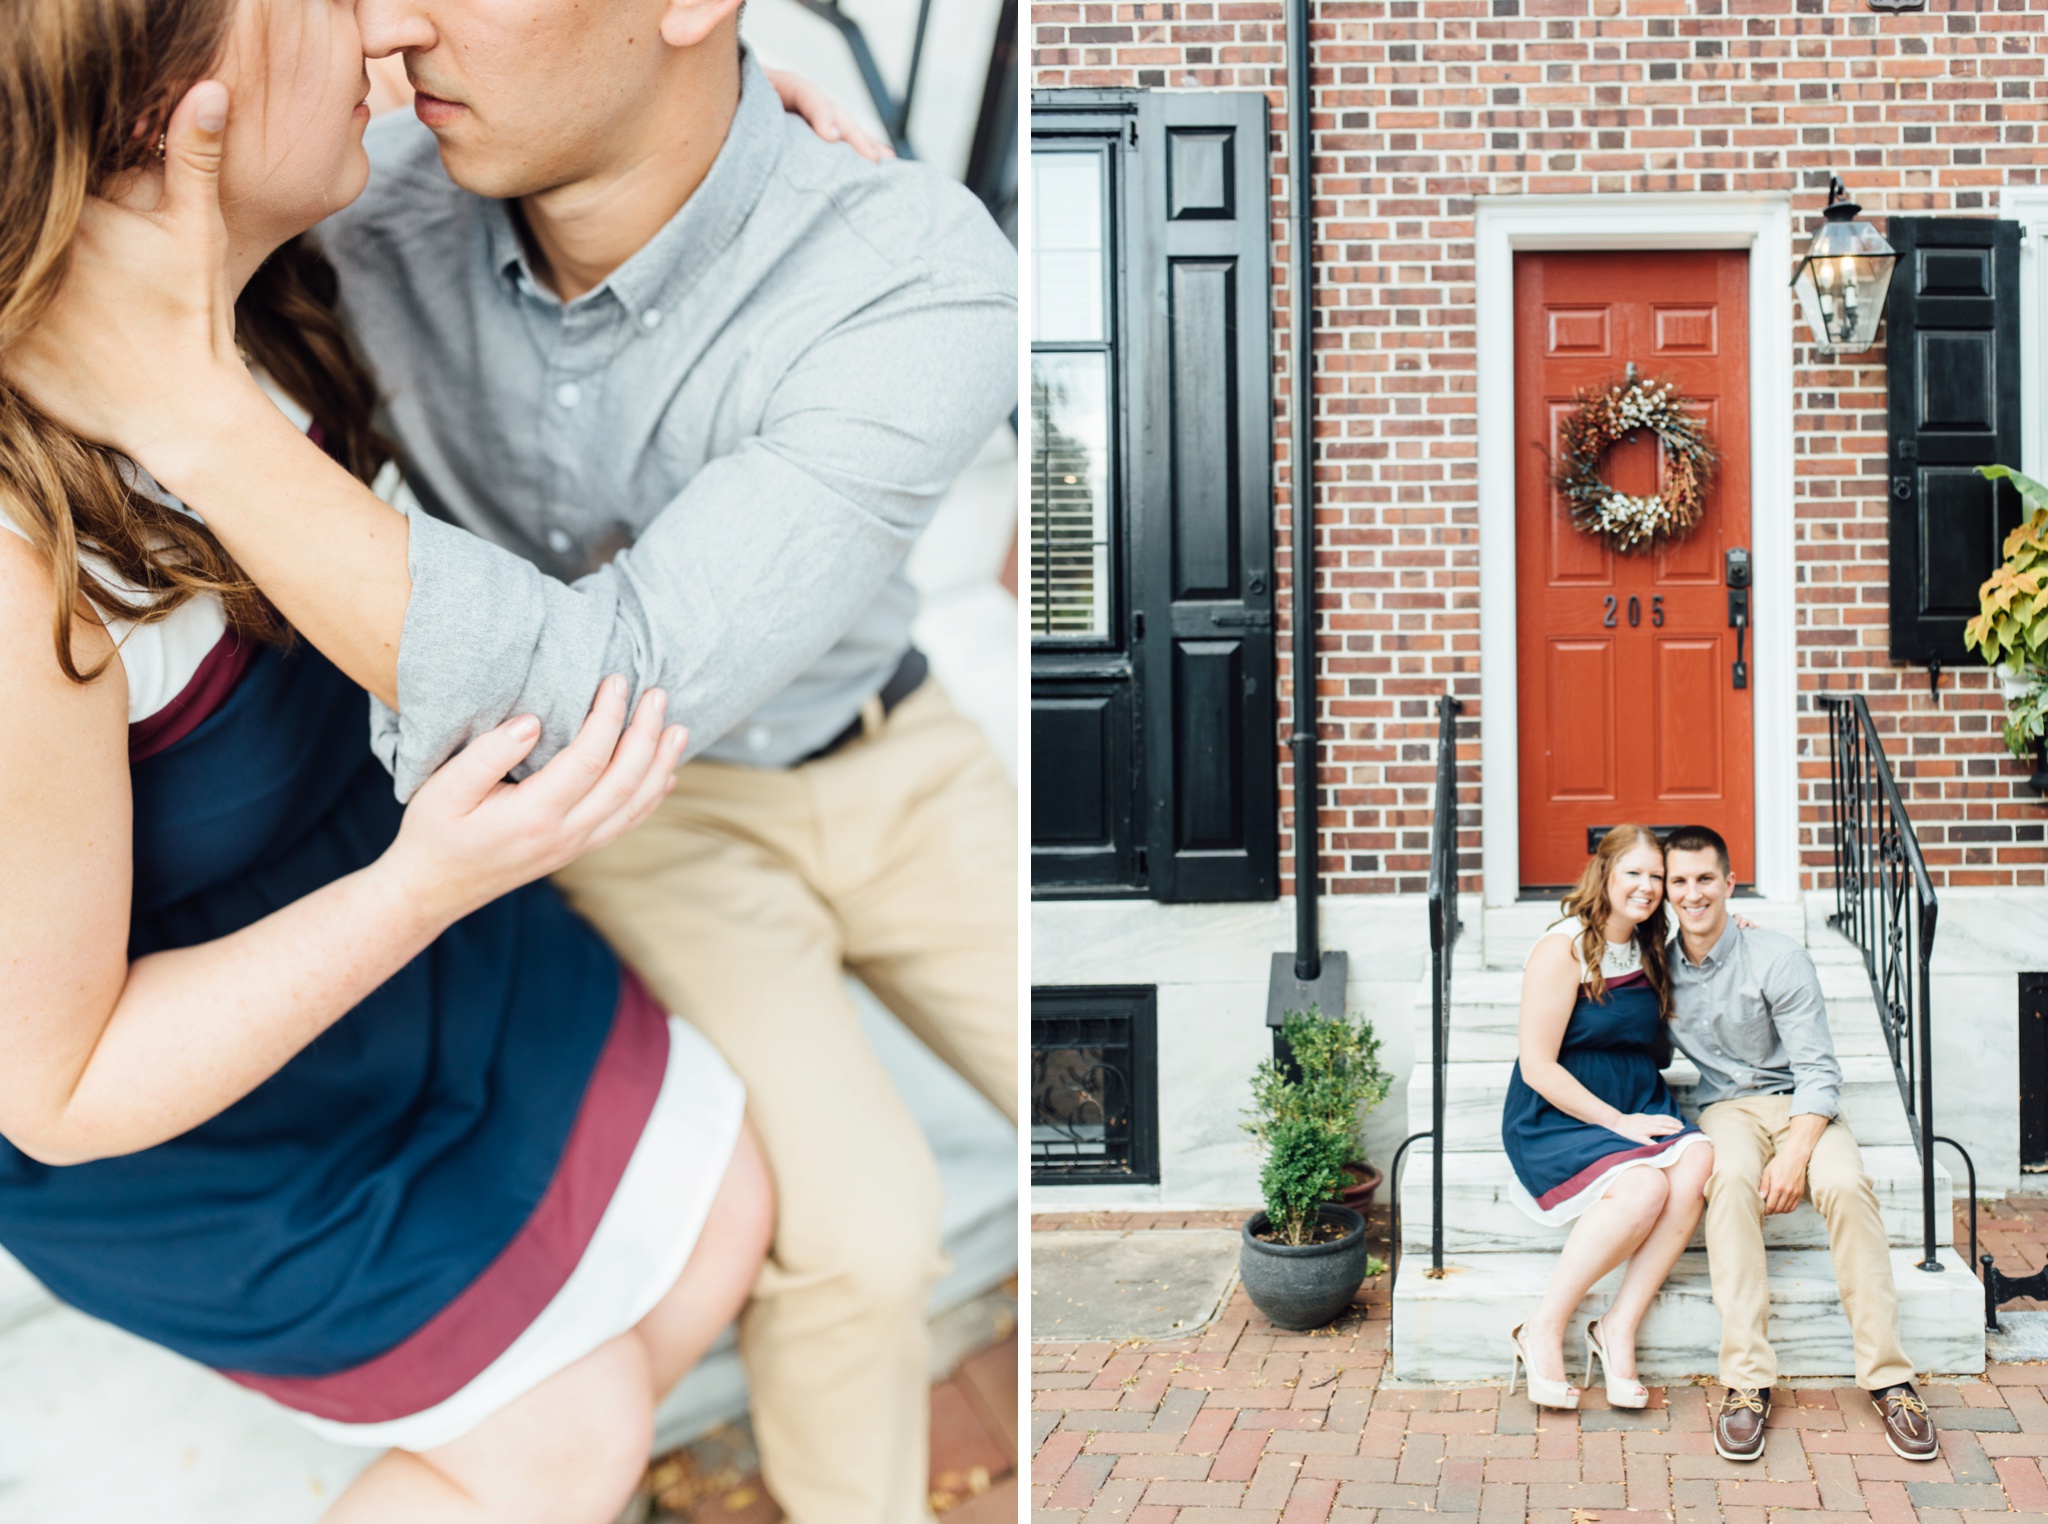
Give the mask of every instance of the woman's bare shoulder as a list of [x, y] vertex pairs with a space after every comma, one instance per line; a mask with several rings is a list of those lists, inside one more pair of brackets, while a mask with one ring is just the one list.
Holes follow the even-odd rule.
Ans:
[[124, 788], [128, 690], [122, 665], [107, 630], [85, 610], [75, 610], [70, 621], [73, 663], [83, 672], [105, 664], [100, 677], [82, 685], [65, 674], [58, 662], [54, 638], [58, 585], [47, 559], [19, 534], [0, 530], [0, 708], [9, 718], [0, 728], [0, 774], [15, 782], [63, 778], [66, 792], [90, 785], [91, 776], [69, 776], [55, 769], [92, 757], [119, 755]]

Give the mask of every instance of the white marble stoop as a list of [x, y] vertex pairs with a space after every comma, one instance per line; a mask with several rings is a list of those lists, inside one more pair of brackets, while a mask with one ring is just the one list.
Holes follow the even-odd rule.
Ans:
[[[1541, 1227], [1525, 1217], [1508, 1196], [1510, 1170], [1498, 1136], [1500, 1112], [1512, 1063], [1522, 961], [1556, 911], [1534, 904], [1482, 910], [1470, 904], [1453, 971], [1446, 1116], [1444, 1276], [1429, 1278], [1432, 1218], [1430, 1145], [1411, 1147], [1401, 1177], [1403, 1245], [1393, 1291], [1392, 1374], [1397, 1381], [1468, 1383], [1504, 1379], [1509, 1368], [1508, 1330], [1534, 1309], [1567, 1229]], [[1859, 1140], [1888, 1227], [1901, 1306], [1902, 1339], [1917, 1367], [1927, 1374], [1980, 1372], [1985, 1360], [1981, 1286], [1952, 1245], [1951, 1182], [1945, 1167], [1935, 1171], [1940, 1273], [1921, 1271], [1920, 1171], [1859, 953], [1800, 902], [1743, 901], [1742, 912], [1807, 944], [1818, 966], [1844, 1071], [1843, 1115]], [[1768, 1219], [1772, 1340], [1787, 1377], [1853, 1376], [1852, 1349], [1820, 1218], [1809, 1202], [1790, 1215]], [[1646, 1320], [1638, 1341], [1639, 1369], [1646, 1378], [1664, 1380], [1715, 1375], [1720, 1334], [1701, 1239], [1696, 1235]], [[1434, 1044], [1427, 977], [1413, 1006], [1415, 1069], [1409, 1088], [1409, 1130], [1427, 1131], [1431, 1123], [1430, 1058]], [[1580, 1330], [1607, 1303], [1619, 1271], [1596, 1287], [1577, 1312], [1567, 1363], [1583, 1358]], [[1697, 1072], [1682, 1056], [1666, 1073], [1688, 1118]]]

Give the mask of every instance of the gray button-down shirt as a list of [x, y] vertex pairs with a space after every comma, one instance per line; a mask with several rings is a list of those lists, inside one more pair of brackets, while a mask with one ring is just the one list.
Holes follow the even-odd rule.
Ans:
[[755, 766], [788, 766], [843, 730], [907, 651], [916, 598], [902, 567], [909, 549], [952, 480], [1016, 403], [1016, 253], [969, 192], [917, 164], [871, 165], [788, 117], [751, 57], [734, 121], [711, 171], [677, 216], [595, 290], [563, 304], [533, 277], [506, 204], [463, 192], [442, 171], [432, 135], [407, 112], [373, 122], [366, 134], [374, 169], [366, 195], [319, 230], [341, 277], [343, 313], [386, 399], [382, 418], [419, 502], [409, 507], [412, 590], [398, 662], [399, 715], [375, 706], [373, 733], [402, 799], [469, 737], [523, 710], [545, 722], [533, 767], [570, 740], [606, 673], [668, 689], [671, 718], [692, 728], [691, 752]]
[[1832, 1041], [1817, 972], [1806, 950], [1786, 935], [1766, 930], [1744, 930], [1731, 919], [1715, 945], [1697, 965], [1686, 956], [1682, 938], [1673, 938], [1671, 964], [1675, 1013], [1671, 1026], [1675, 1043], [1698, 1067], [1701, 1077], [1695, 1098], [1700, 1106], [1743, 1095], [1792, 1090], [1791, 1115], [1838, 1116], [1842, 1074]]

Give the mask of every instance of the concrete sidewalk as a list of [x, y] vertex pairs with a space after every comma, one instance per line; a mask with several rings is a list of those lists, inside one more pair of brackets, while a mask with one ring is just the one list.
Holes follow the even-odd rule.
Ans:
[[[1780, 1385], [1765, 1459], [1744, 1467], [1713, 1455], [1708, 1414], [1714, 1388], [1652, 1388], [1652, 1407], [1639, 1413], [1610, 1410], [1596, 1389], [1577, 1413], [1538, 1412], [1521, 1393], [1508, 1397], [1496, 1386], [1444, 1390], [1382, 1387], [1389, 1326], [1387, 1276], [1367, 1282], [1350, 1316], [1304, 1336], [1273, 1329], [1236, 1289], [1216, 1322], [1194, 1337], [1150, 1342], [1033, 1345], [1033, 1501], [1040, 1524], [1364, 1524], [1417, 1512], [1451, 1520], [1587, 1524], [1607, 1519], [1740, 1524], [1956, 1524], [2048, 1514], [2048, 1363], [1992, 1364], [1984, 1377], [1920, 1386], [1942, 1430], [1942, 1459], [1917, 1465], [1891, 1455], [1869, 1403], [1853, 1387]], [[2048, 1198], [2014, 1198], [1997, 1206], [1998, 1241], [1985, 1243], [2010, 1268], [2038, 1266], [2048, 1229]], [[1060, 1230], [1215, 1228], [1244, 1214], [1067, 1213], [1034, 1218], [1034, 1245]], [[1384, 1258], [1385, 1214], [1374, 1221]]]

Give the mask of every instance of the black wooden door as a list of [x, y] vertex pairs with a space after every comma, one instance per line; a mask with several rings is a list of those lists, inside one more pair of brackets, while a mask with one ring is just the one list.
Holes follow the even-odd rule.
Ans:
[[[1277, 894], [1277, 796], [1273, 632], [1267, 102], [1260, 94], [1056, 90], [1033, 96], [1033, 583], [1033, 881], [1038, 894], [1134, 894], [1174, 900], [1267, 899]], [[1082, 286], [1099, 241], [1108, 291], [1098, 312]], [[1075, 212], [1099, 184], [1107, 200], [1099, 238]], [[1088, 436], [1098, 396], [1110, 409], [1100, 451]]]
[[1895, 660], [1953, 665], [1976, 659], [1963, 646], [1962, 626], [1978, 612], [1977, 588], [2000, 562], [2000, 544], [2021, 517], [2018, 495], [2010, 485], [1977, 475], [1978, 464], [2021, 465], [2018, 224], [1983, 218], [1893, 218], [1887, 223], [1886, 236], [1899, 256], [1887, 310], [1889, 485], [1890, 656]]

